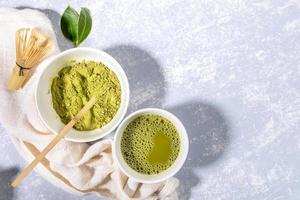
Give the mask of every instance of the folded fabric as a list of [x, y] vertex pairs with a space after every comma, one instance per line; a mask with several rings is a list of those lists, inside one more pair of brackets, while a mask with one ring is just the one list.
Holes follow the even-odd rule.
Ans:
[[[102, 197], [113, 199], [177, 199], [176, 190], [179, 181], [175, 178], [171, 178], [161, 183], [153, 184], [144, 184], [136, 182], [122, 173], [116, 165], [112, 157], [112, 139], [104, 139], [93, 144], [83, 143], [75, 143], [63, 140], [52, 149], [44, 160], [36, 168], [37, 172], [54, 184], [61, 188], [74, 193], [82, 194], [95, 193]], [[52, 37], [56, 45], [54, 54], [59, 52], [56, 42], [54, 31], [48, 18], [42, 13], [38, 11], [29, 9], [21, 10], [10, 8], [0, 8], [0, 38], [2, 38], [0, 46], [0, 121], [3, 126], [11, 137], [12, 141], [20, 153], [28, 162], [51, 141], [54, 136], [43, 124], [38, 117], [37, 109], [35, 105], [34, 94], [38, 78], [47, 61], [40, 64], [34, 75], [22, 90], [16, 91], [8, 91], [6, 88], [7, 79], [15, 62], [15, 31], [20, 28], [25, 27], [37, 27]]]

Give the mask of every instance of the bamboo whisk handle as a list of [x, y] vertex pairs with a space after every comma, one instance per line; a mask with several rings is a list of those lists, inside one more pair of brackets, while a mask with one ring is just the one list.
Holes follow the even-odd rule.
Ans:
[[[26, 82], [30, 77], [31, 72], [32, 74], [31, 68], [23, 68], [25, 67], [20, 68], [18, 64], [16, 63], [9, 77], [7, 84], [7, 88], [10, 90], [17, 90], [23, 87]], [[22, 74], [19, 73], [23, 72], [22, 73]]]

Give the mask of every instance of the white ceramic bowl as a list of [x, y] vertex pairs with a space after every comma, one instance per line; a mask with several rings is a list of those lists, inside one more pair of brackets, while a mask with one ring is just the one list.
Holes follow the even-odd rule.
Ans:
[[[189, 145], [188, 138], [186, 131], [183, 125], [179, 119], [174, 115], [167, 111], [161, 109], [151, 108], [145, 108], [147, 109], [142, 109], [135, 112], [126, 117], [122, 122], [118, 128], [116, 132], [114, 141], [113, 146], [113, 156], [121, 170], [128, 176], [134, 179], [135, 181], [145, 183], [154, 183], [163, 181], [176, 174], [180, 169], [183, 165], [186, 159], [188, 152]], [[155, 175], [147, 175], [139, 173], [132, 169], [126, 162], [121, 152], [121, 138], [124, 131], [128, 124], [137, 117], [145, 114], [157, 114], [169, 120], [174, 124], [178, 131], [180, 138], [180, 151], [178, 156], [174, 163], [167, 170]]]
[[87, 60], [91, 60], [101, 62], [113, 71], [114, 71], [118, 78], [120, 82], [121, 88], [121, 102], [120, 107], [112, 120], [108, 124], [101, 128], [89, 131], [79, 131], [75, 129], [71, 129], [69, 133], [65, 137], [66, 140], [77, 142], [88, 142], [96, 140], [101, 138], [112, 132], [118, 125], [122, 120], [126, 113], [129, 101], [129, 86], [127, 78], [125, 73], [120, 65], [116, 60], [106, 53], [102, 51], [94, 49], [88, 48], [74, 48], [63, 52], [57, 55], [48, 62], [41, 75], [39, 79], [36, 91], [36, 102], [38, 110], [40, 117], [49, 130], [57, 134], [65, 125], [61, 121], [58, 115], [53, 107], [51, 93], [50, 89], [51, 87], [51, 79], [56, 76], [60, 69], [66, 66], [70, 61], [74, 60], [78, 61]]

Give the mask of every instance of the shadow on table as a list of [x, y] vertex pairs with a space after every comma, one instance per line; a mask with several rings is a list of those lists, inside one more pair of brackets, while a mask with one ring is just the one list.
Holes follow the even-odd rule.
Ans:
[[[219, 109], [212, 105], [201, 101], [192, 101], [173, 107], [167, 108], [181, 120], [186, 128], [189, 136], [190, 146], [188, 158], [183, 167], [177, 175], [181, 182], [179, 190], [180, 195], [180, 199], [189, 199], [190, 197], [192, 188], [199, 184], [201, 180], [194, 171], [199, 168], [210, 165], [220, 159], [229, 144], [229, 134], [228, 136], [229, 127], [228, 123]], [[162, 102], [165, 96], [165, 80], [159, 62], [148, 52], [136, 46], [130, 45], [117, 45], [104, 50], [118, 61], [123, 68], [128, 78], [131, 92], [128, 113], [147, 107], [162, 107]], [[59, 47], [61, 51], [71, 48], [73, 44], [65, 39], [60, 29], [60, 14], [50, 9], [37, 9], [45, 14], [50, 20], [54, 29]], [[19, 10], [31, 7], [18, 7]]]
[[189, 142], [190, 144], [188, 157], [183, 167], [177, 175], [181, 182], [179, 189], [180, 199], [189, 199], [190, 197], [192, 188], [199, 184], [201, 180], [195, 172], [195, 170], [201, 167], [207, 166], [217, 161], [225, 152], [229, 143], [229, 137], [228, 133], [229, 129], [229, 125], [220, 110], [216, 107], [210, 104], [198, 101], [192, 101], [173, 107], [167, 109], [176, 115], [181, 120], [185, 127], [189, 137]]
[[[190, 141], [190, 148], [188, 157], [184, 166], [177, 175], [181, 182], [179, 190], [180, 199], [190, 199], [191, 189], [200, 183], [200, 178], [193, 172], [198, 168], [207, 166], [217, 161], [224, 153], [229, 143], [229, 136], [228, 134], [229, 126], [222, 113], [217, 107], [207, 103], [199, 101], [192, 101], [176, 106], [168, 108], [170, 111], [180, 118], [187, 130]], [[162, 102], [165, 96], [165, 80], [158, 62], [150, 53], [138, 47], [129, 45], [119, 45], [103, 50], [111, 55], [120, 63], [128, 77], [129, 81], [131, 94], [128, 112], [130, 113], [138, 109], [148, 107], [162, 107]]]
[[66, 39], [63, 35], [61, 31], [60, 24], [61, 15], [55, 11], [50, 9], [43, 9], [35, 8], [24, 6], [20, 6], [16, 8], [19, 9], [34, 9], [39, 11], [45, 14], [49, 19], [50, 20], [56, 36], [57, 42], [58, 45], [60, 50], [63, 51], [68, 49], [73, 48], [73, 46], [71, 42]]
[[15, 167], [14, 168], [4, 169], [0, 168], [0, 200], [13, 200], [14, 198], [14, 190], [11, 185], [10, 185], [13, 180], [13, 179], [17, 174], [19, 171], [19, 169]]
[[161, 107], [163, 98], [165, 97], [165, 80], [158, 62], [150, 53], [136, 46], [130, 45], [119, 45], [104, 49], [104, 50], [118, 61], [123, 68], [128, 78], [129, 83], [130, 87], [130, 102], [128, 110], [128, 114], [139, 109], [149, 107]]

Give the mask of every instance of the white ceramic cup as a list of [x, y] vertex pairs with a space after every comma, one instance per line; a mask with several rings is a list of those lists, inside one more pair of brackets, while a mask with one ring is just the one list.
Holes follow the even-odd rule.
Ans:
[[90, 48], [74, 48], [63, 52], [51, 58], [44, 68], [39, 79], [36, 91], [36, 103], [40, 117], [41, 119], [49, 130], [57, 134], [65, 125], [61, 121], [58, 115], [53, 107], [52, 100], [51, 92], [50, 91], [52, 78], [56, 76], [59, 71], [68, 64], [71, 60], [79, 61], [86, 60], [90, 60], [103, 63], [110, 69], [114, 71], [120, 83], [121, 89], [121, 101], [120, 106], [116, 114], [110, 122], [104, 126], [104, 127], [89, 131], [79, 131], [73, 128], [69, 132], [65, 137], [66, 140], [77, 142], [88, 142], [97, 140], [105, 136], [113, 131], [117, 127], [124, 117], [127, 111], [129, 100], [129, 86], [126, 74], [125, 73], [120, 65], [116, 60], [106, 53], [102, 51]]
[[[154, 183], [163, 181], [176, 174], [180, 169], [183, 165], [187, 157], [189, 146], [188, 137], [185, 128], [181, 122], [176, 116], [169, 112], [161, 109], [151, 108], [145, 108], [147, 109], [142, 109], [135, 112], [126, 117], [119, 126], [116, 132], [113, 145], [113, 155], [115, 160], [116, 160], [119, 167], [127, 176], [133, 179], [138, 182], [147, 183]], [[156, 114], [161, 116], [171, 121], [176, 127], [179, 134], [180, 140], [180, 151], [178, 156], [174, 163], [166, 170], [158, 174], [150, 175], [142, 174], [134, 170], [128, 165], [123, 157], [121, 150], [121, 138], [124, 131], [128, 124], [132, 121], [139, 116], [143, 115], [145, 114]]]

